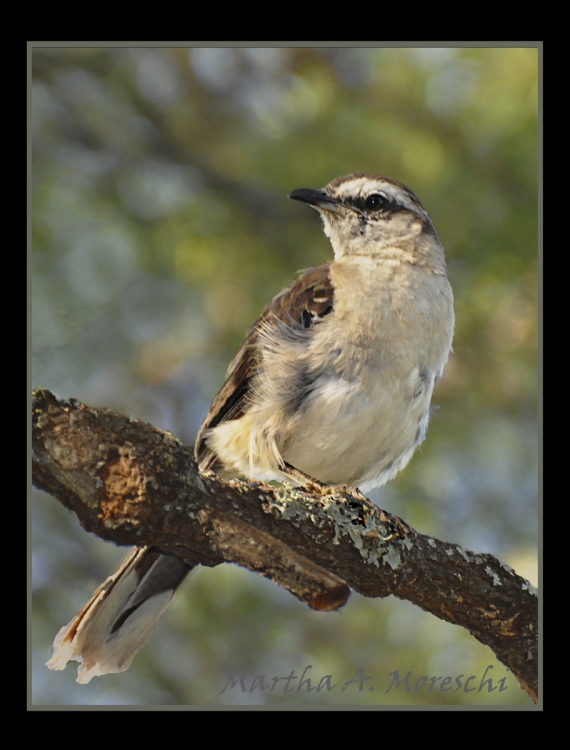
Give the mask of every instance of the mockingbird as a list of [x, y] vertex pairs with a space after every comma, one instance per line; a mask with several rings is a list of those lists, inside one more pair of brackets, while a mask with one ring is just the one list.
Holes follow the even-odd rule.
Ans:
[[[195, 455], [200, 469], [260, 479], [290, 480], [299, 483], [354, 485], [365, 491], [383, 485], [407, 464], [426, 434], [434, 382], [440, 377], [450, 354], [454, 324], [453, 297], [447, 278], [444, 250], [429, 216], [414, 193], [402, 184], [382, 176], [358, 173], [335, 179], [323, 189], [296, 189], [288, 197], [308, 204], [319, 212], [334, 251], [334, 261], [301, 272], [299, 278], [274, 298], [253, 325], [228, 369], [227, 378], [210, 409], [196, 438]], [[125, 670], [148, 638], [190, 568], [180, 560], [152, 548], [135, 548], [68, 626], [59, 631], [48, 667], [62, 670], [69, 659], [80, 661], [78, 682], [88, 682], [93, 676]]]

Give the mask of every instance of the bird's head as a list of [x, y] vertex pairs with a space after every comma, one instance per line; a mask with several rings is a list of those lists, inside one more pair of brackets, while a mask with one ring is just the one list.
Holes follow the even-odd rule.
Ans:
[[416, 195], [403, 184], [382, 176], [357, 173], [335, 179], [322, 189], [302, 188], [292, 191], [288, 197], [307, 203], [319, 211], [324, 223], [324, 230], [331, 242], [337, 260], [346, 255], [376, 255], [390, 257], [394, 252], [417, 253], [423, 255], [429, 248], [442, 247], [429, 217]]

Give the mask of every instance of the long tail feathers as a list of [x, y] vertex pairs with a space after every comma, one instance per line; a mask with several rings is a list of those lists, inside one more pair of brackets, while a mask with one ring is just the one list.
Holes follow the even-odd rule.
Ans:
[[140, 547], [131, 551], [114, 574], [101, 585], [72, 621], [58, 632], [53, 645], [53, 655], [46, 665], [53, 670], [63, 670], [69, 660], [79, 661], [77, 682], [86, 684], [95, 676], [125, 671], [130, 665], [134, 657], [146, 642], [163, 614], [174, 600], [176, 590], [192, 568], [174, 556], [164, 555], [154, 548]]

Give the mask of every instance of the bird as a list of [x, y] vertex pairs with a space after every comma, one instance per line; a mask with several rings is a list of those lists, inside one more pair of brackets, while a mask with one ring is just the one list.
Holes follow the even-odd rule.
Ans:
[[[302, 270], [297, 279], [272, 299], [251, 327], [227, 371], [226, 379], [201, 425], [195, 444], [195, 457], [200, 471], [214, 471], [222, 476], [294, 482], [317, 490], [340, 484], [357, 487], [364, 492], [384, 485], [405, 467], [424, 438], [430, 417], [432, 393], [452, 351], [454, 323], [453, 295], [447, 276], [445, 251], [429, 216], [416, 195], [401, 182], [377, 174], [355, 173], [333, 179], [322, 189], [298, 188], [288, 195], [318, 211], [335, 257], [321, 266]], [[134, 548], [116, 572], [97, 591], [75, 618], [57, 634], [48, 668], [63, 669], [70, 658], [80, 662], [77, 682], [88, 682], [93, 676], [126, 670], [174, 598], [177, 589], [192, 568], [182, 561], [153, 547]]]

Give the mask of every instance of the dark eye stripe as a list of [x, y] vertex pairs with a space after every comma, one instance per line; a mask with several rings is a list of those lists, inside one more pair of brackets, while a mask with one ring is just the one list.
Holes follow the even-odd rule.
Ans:
[[360, 196], [356, 198], [348, 197], [343, 200], [345, 204], [354, 208], [363, 214], [367, 214], [381, 211], [391, 211], [398, 210], [400, 207], [391, 199], [379, 193], [374, 193], [365, 198]]

